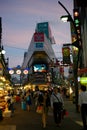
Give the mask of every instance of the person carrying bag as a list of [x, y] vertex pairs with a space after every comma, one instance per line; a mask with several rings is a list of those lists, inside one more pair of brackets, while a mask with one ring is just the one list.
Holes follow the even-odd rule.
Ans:
[[53, 92], [51, 96], [51, 106], [53, 110], [54, 120], [57, 126], [61, 126], [62, 116], [62, 111], [64, 106], [64, 102], [61, 94], [60, 93], [60, 89], [56, 87], [54, 87]]

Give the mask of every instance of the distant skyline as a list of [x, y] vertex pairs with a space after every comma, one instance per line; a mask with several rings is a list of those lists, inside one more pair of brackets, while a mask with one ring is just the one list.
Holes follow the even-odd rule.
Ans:
[[[39, 22], [49, 22], [53, 37], [54, 37], [56, 44], [57, 45], [53, 45], [53, 47], [55, 51], [56, 56], [59, 57], [61, 56], [61, 50], [62, 44], [71, 42], [70, 25], [69, 23], [63, 23], [60, 19], [61, 16], [66, 14], [65, 10], [58, 4], [58, 0], [0, 0], [0, 17], [2, 17], [2, 44], [4, 45], [4, 49], [6, 50], [5, 58], [9, 57], [9, 66], [12, 67], [19, 65], [21, 65], [23, 61], [24, 52], [27, 51], [28, 48], [32, 37], [34, 32], [35, 32], [36, 24]], [[60, 0], [61, 3], [67, 8], [71, 15], [73, 14], [73, 0]]]

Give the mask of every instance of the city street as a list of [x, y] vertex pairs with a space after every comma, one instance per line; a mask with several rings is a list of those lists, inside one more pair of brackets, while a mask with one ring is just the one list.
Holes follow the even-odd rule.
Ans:
[[[50, 130], [83, 130], [83, 123], [85, 129], [87, 125], [87, 120], [84, 118], [87, 118], [87, 55], [87, 4], [86, 0], [37, 0], [37, 2], [34, 0], [1, 0], [0, 3], [0, 66], [0, 130], [43, 130], [41, 129]], [[36, 112], [36, 105], [43, 105], [42, 110], [43, 115]], [[64, 99], [64, 109], [68, 112], [61, 121], [63, 110], [63, 101], [59, 93], [61, 94]], [[57, 94], [57, 90], [53, 90], [56, 86], [59, 89]], [[59, 115], [59, 119], [57, 119], [57, 111]], [[45, 128], [46, 125], [46, 129], [42, 127], [42, 121]], [[54, 97], [50, 99], [52, 93]], [[48, 114], [46, 123], [46, 115], [44, 114]], [[49, 110], [48, 112], [48, 106], [51, 106]], [[53, 104], [53, 110], [51, 107]], [[81, 108], [81, 113], [79, 112]], [[52, 115], [54, 111], [54, 116]], [[25, 107], [25, 110], [22, 108]]]
[[15, 111], [15, 115], [12, 117], [5, 118], [1, 121], [0, 122], [0, 130], [4, 129], [5, 130], [39, 130], [46, 129], [55, 130], [53, 129], [57, 130], [58, 129], [63, 130], [67, 129], [65, 130], [80, 130], [82, 127], [82, 123], [80, 115], [80, 113], [76, 113], [75, 110], [75, 105], [71, 102], [73, 101], [66, 100], [65, 103], [65, 108], [67, 109], [68, 113], [68, 115], [64, 117], [63, 122], [62, 120], [62, 125], [61, 127], [57, 127], [54, 122], [53, 118], [52, 111], [50, 110], [47, 121], [47, 126], [46, 128], [42, 128], [41, 123], [41, 115], [37, 114], [35, 111], [34, 107], [33, 106], [30, 112], [28, 111], [23, 111], [20, 106], [20, 105], [17, 106]]

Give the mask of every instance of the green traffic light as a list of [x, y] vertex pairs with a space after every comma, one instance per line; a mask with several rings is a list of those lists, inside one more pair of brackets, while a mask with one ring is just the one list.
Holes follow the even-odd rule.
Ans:
[[76, 27], [78, 27], [80, 23], [81, 22], [77, 19], [75, 20], [74, 20]]
[[80, 22], [77, 18], [75, 21], [75, 24], [79, 24]]

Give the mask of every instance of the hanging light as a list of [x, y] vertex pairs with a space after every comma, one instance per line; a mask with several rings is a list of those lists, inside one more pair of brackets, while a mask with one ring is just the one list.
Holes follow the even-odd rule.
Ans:
[[4, 46], [0, 47], [0, 54], [5, 54], [6, 52], [3, 47]]

